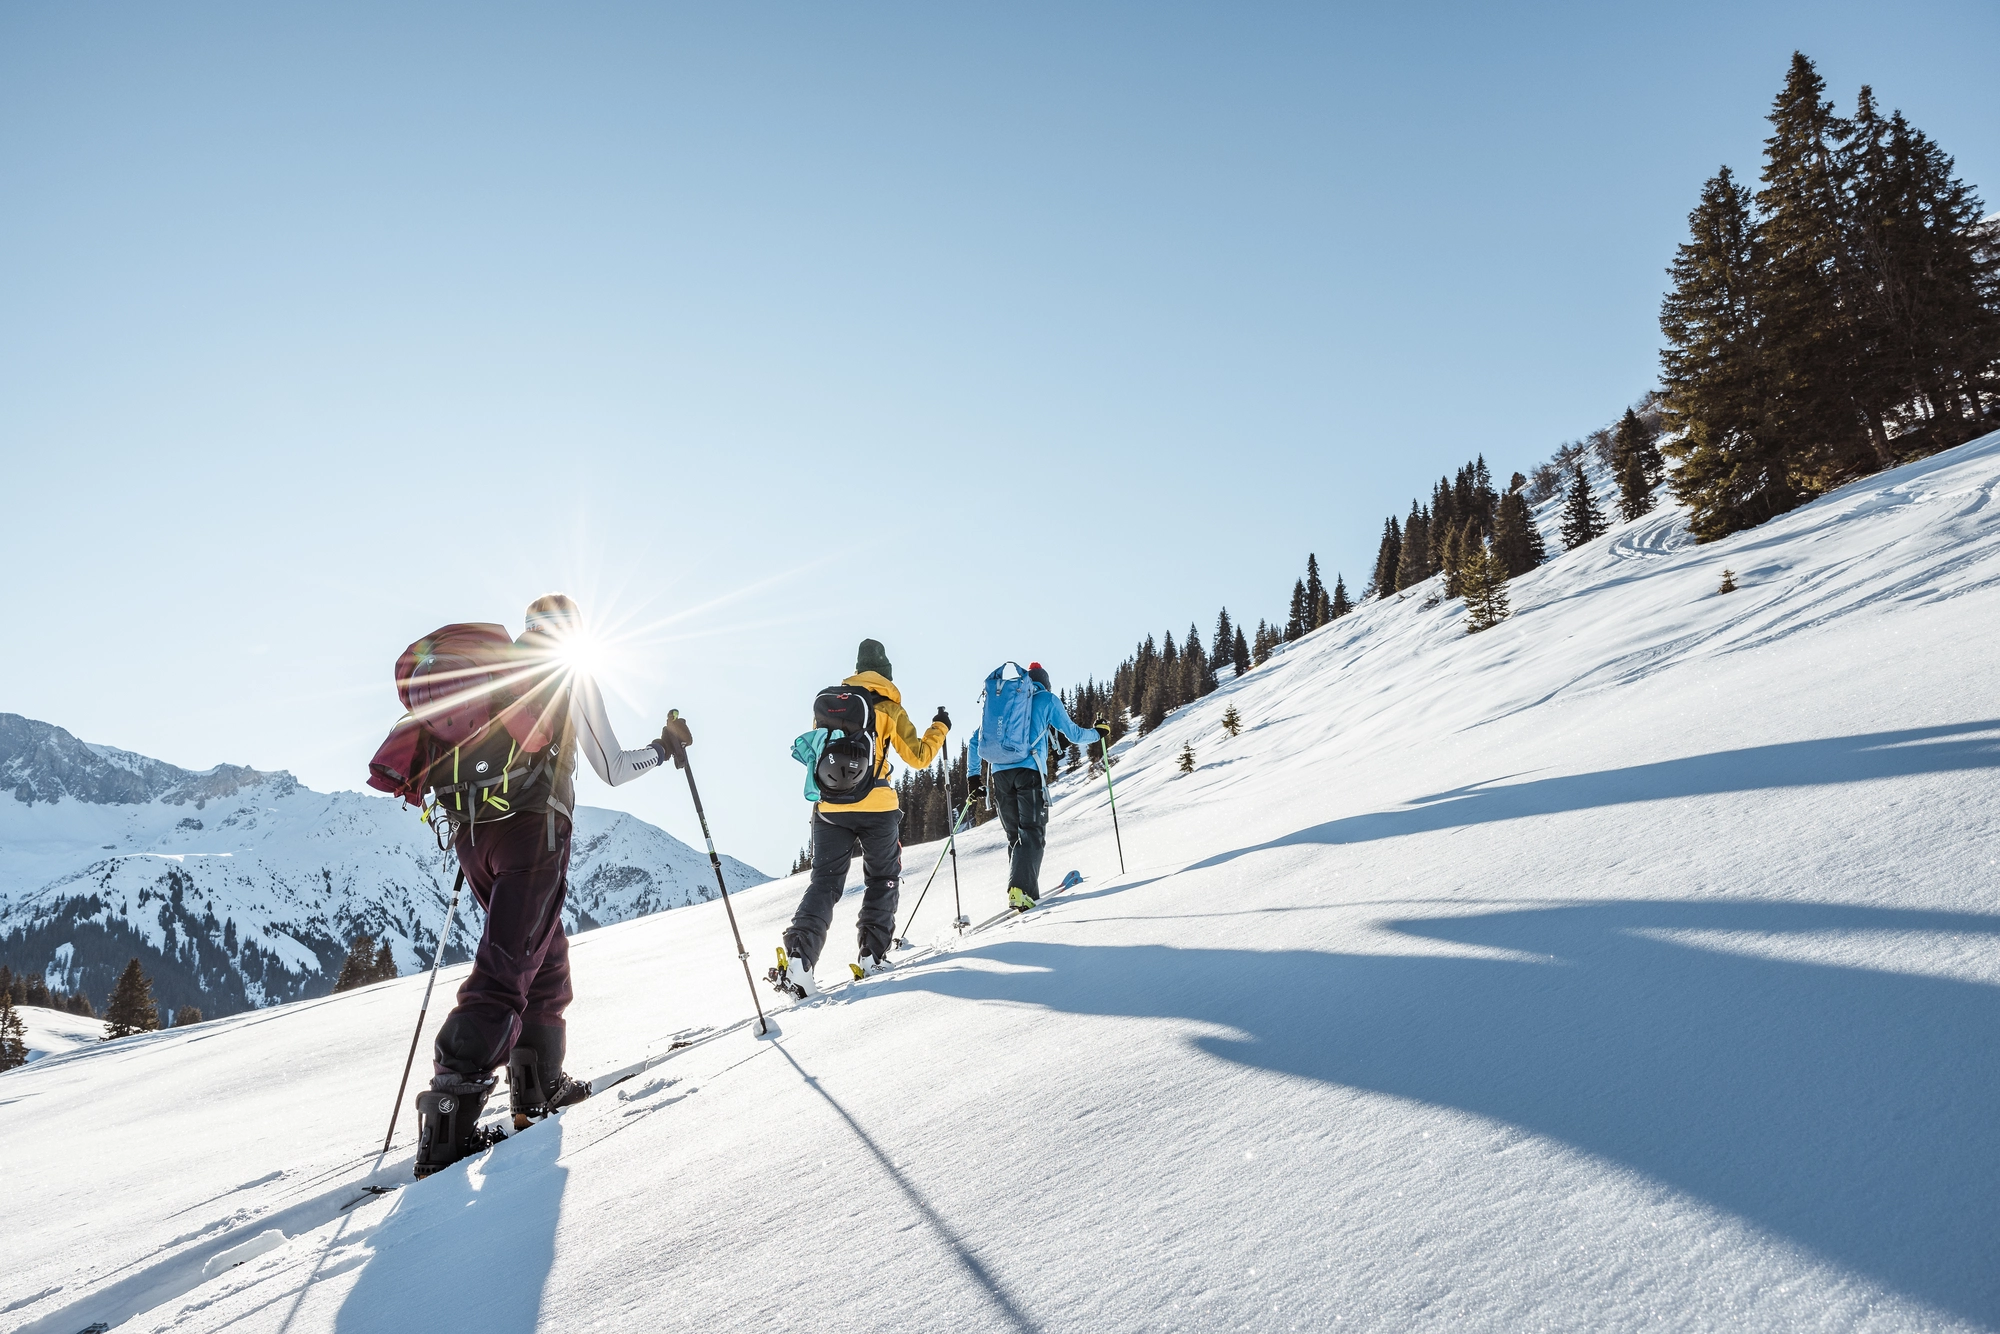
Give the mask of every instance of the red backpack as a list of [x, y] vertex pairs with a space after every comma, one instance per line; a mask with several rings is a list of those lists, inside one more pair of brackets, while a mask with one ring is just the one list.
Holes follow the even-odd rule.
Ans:
[[411, 644], [398, 658], [395, 675], [399, 698], [409, 711], [398, 721], [369, 764], [368, 786], [428, 809], [426, 794], [457, 823], [504, 818], [534, 799], [546, 797], [556, 756], [552, 743], [567, 721], [568, 699], [557, 662], [550, 652], [519, 646], [501, 625], [452, 623]]

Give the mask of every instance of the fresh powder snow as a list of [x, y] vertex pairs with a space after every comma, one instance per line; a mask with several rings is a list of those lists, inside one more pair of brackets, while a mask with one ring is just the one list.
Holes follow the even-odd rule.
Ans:
[[[1074, 866], [1085, 881], [1032, 914], [960, 940], [948, 862], [892, 971], [774, 1014], [760, 1039], [720, 902], [587, 932], [574, 943], [571, 1069], [638, 1074], [481, 1156], [404, 1189], [413, 1152], [410, 1111], [378, 1158], [423, 977], [48, 1056], [0, 1078], [9, 1198], [34, 1207], [0, 1274], [0, 1324], [38, 1334], [104, 1325], [150, 1331], [666, 1330], [1993, 1329], [2000, 1310], [2000, 939], [1994, 818], [2000, 807], [2000, 434], [1851, 485], [1757, 529], [1698, 547], [1668, 505], [1511, 583], [1512, 619], [1468, 637], [1460, 602], [1371, 601], [1120, 747], [1115, 774], [1126, 867], [1120, 874], [1103, 781], [1078, 773], [1055, 785], [1047, 883]], [[1004, 905], [1003, 836], [995, 824], [964, 836], [958, 865], [966, 913], [982, 920]], [[733, 898], [760, 978], [803, 884], [793, 877]], [[858, 895], [847, 897], [819, 976], [844, 977]], [[905, 906], [936, 859], [937, 845], [906, 849]]]

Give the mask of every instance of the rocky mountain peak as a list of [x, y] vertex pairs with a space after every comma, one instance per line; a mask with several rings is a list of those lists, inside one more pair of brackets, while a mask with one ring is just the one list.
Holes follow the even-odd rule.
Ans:
[[264, 783], [278, 783], [287, 792], [297, 784], [289, 773], [267, 773], [244, 766], [222, 765], [199, 773], [127, 751], [83, 742], [61, 727], [9, 713], [0, 713], [0, 789], [24, 804], [52, 803], [66, 798], [99, 805], [134, 805], [156, 800], [200, 806]]

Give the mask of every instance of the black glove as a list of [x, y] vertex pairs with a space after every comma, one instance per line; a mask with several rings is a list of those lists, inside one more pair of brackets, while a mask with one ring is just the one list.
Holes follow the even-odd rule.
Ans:
[[669, 720], [663, 727], [660, 737], [648, 743], [658, 756], [660, 764], [663, 768], [676, 751], [692, 744], [692, 736], [687, 724], [676, 711], [671, 711]]
[[979, 805], [985, 798], [985, 781], [982, 775], [975, 774], [969, 777], [967, 787], [968, 800], [975, 805]]
[[951, 726], [951, 720], [944, 706], [940, 706], [935, 715], [933, 721], [935, 723], [942, 723], [949, 730]]

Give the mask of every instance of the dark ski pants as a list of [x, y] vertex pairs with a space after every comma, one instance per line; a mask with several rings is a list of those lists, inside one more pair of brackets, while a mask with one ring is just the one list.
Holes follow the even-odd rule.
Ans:
[[563, 1013], [572, 997], [567, 946], [561, 919], [571, 841], [569, 822], [555, 818], [555, 849], [548, 848], [550, 825], [541, 812], [525, 813], [490, 824], [460, 833], [455, 848], [473, 895], [487, 916], [470, 973], [457, 992], [457, 1003], [438, 1032], [434, 1055], [436, 1074], [484, 1075], [506, 1062], [525, 1025], [544, 1031], [563, 1028]]
[[878, 957], [887, 955], [894, 933], [901, 870], [900, 811], [827, 813], [816, 810], [811, 827], [812, 871], [808, 888], [783, 939], [788, 954], [802, 959], [810, 969], [819, 960], [831, 924], [833, 907], [843, 895], [845, 880], [856, 850], [862, 854], [865, 892], [857, 923], [860, 952]]
[[1039, 874], [1045, 850], [1048, 807], [1046, 790], [1040, 768], [1001, 769], [990, 776], [989, 787], [1009, 844], [1011, 855], [1009, 886], [1020, 888], [1030, 899], [1039, 900]]

